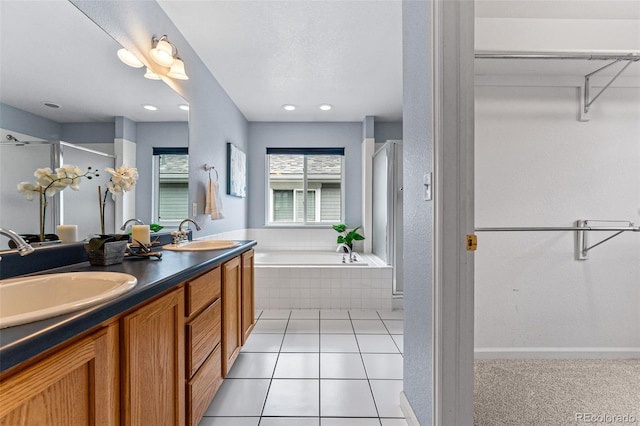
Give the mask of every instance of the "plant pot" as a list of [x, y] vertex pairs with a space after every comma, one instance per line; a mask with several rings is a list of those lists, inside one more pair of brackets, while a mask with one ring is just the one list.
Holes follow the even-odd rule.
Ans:
[[128, 242], [125, 240], [121, 241], [116, 241], [104, 243], [101, 250], [92, 250], [89, 248], [89, 244], [85, 244], [85, 249], [88, 255], [89, 261], [91, 265], [95, 265], [104, 266], [122, 263]]

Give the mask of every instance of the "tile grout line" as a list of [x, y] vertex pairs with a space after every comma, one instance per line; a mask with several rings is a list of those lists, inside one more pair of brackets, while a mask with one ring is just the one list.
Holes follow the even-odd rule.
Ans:
[[376, 312], [383, 324], [383, 325], [387, 331], [388, 334], [392, 341], [394, 345], [398, 350], [403, 359], [404, 359], [403, 349], [401, 351], [397, 343], [393, 337], [393, 335], [387, 326], [384, 320], [380, 314], [379, 311], [376, 311]]
[[278, 362], [286, 336], [286, 333], [288, 326], [292, 313], [290, 310], [288, 316], [287, 321], [280, 346], [278, 352], [276, 359], [267, 390], [258, 421], [258, 426], [261, 423], [266, 405], [274, 378], [276, 369], [278, 365]]
[[350, 310], [348, 312], [349, 320], [353, 329], [353, 333], [356, 340], [356, 342], [360, 356], [361, 361], [363, 365], [363, 369], [364, 369], [367, 382], [371, 395], [371, 396], [379, 423], [381, 424], [380, 414], [377, 405], [377, 403], [374, 396], [373, 391], [370, 380], [368, 375], [366, 366], [357, 336], [357, 335], [353, 321]]

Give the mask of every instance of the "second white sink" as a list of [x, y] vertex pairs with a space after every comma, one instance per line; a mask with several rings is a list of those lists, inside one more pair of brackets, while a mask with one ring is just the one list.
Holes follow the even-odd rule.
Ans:
[[163, 249], [167, 250], [176, 251], [203, 251], [216, 250], [230, 248], [239, 246], [241, 243], [236, 241], [228, 240], [197, 240], [176, 245], [172, 244], [164, 245]]
[[0, 328], [3, 328], [35, 321], [86, 308], [114, 298], [128, 291], [138, 283], [136, 277], [123, 273], [95, 271], [97, 272], [75, 272], [52, 274], [46, 274], [0, 280]]

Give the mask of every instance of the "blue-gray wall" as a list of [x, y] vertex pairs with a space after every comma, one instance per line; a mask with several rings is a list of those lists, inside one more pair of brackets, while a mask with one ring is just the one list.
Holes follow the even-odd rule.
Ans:
[[[136, 123], [136, 162], [139, 176], [152, 176], [153, 162], [153, 147], [188, 147], [188, 137], [189, 127], [187, 122], [144, 122], [142, 123]], [[139, 179], [136, 189], [136, 217], [147, 223], [152, 223], [152, 196], [153, 190], [151, 177], [148, 179]]]
[[250, 122], [249, 127], [249, 143], [248, 162], [250, 166], [248, 185], [248, 195], [251, 208], [249, 216], [249, 228], [265, 227], [266, 179], [266, 165], [265, 156], [267, 147], [345, 147], [344, 167], [345, 171], [345, 222], [350, 227], [361, 226], [362, 216], [362, 200], [361, 195], [362, 177], [361, 147], [363, 131], [361, 122]]
[[226, 167], [226, 142], [232, 142], [247, 153], [248, 145], [248, 122], [182, 35], [157, 3], [152, 1], [110, 1], [72, 0], [70, 1], [101, 27], [118, 42], [148, 64], [151, 63], [148, 52], [152, 36], [167, 34], [172, 43], [178, 47], [190, 79], [186, 81], [166, 80], [168, 84], [190, 104], [189, 123], [190, 185], [189, 192], [190, 202], [198, 202], [198, 215], [194, 217], [202, 226], [202, 230], [194, 233], [199, 236], [245, 228], [247, 224], [248, 198], [240, 198], [223, 195], [223, 203], [225, 219], [214, 221], [204, 215], [204, 197], [208, 175], [202, 170], [205, 163], [214, 165], [219, 171], [221, 189], [226, 187], [227, 172]]
[[52, 140], [58, 140], [62, 139], [62, 128], [61, 124], [0, 102], [0, 128], [19, 133], [30, 135], [39, 139]]
[[403, 122], [375, 122], [374, 127], [374, 136], [376, 143], [382, 143], [388, 140], [403, 140]]
[[66, 123], [62, 124], [62, 140], [73, 143], [113, 143], [115, 136], [115, 122], [111, 122], [101, 123]]
[[404, 273], [405, 285], [404, 296], [405, 324], [404, 353], [404, 391], [421, 425], [432, 425], [433, 401], [432, 294], [433, 202], [424, 202], [422, 195], [422, 176], [433, 170], [432, 97], [430, 90], [432, 73], [430, 52], [431, 40], [431, 27], [430, 2], [409, 0], [403, 0], [403, 120], [404, 172], [403, 176], [404, 196]]

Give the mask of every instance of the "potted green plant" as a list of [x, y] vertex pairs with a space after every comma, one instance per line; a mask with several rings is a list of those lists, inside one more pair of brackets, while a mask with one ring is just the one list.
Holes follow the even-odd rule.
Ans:
[[347, 226], [344, 224], [336, 224], [332, 226], [334, 230], [341, 234], [337, 238], [337, 243], [347, 245], [351, 249], [353, 249], [353, 241], [360, 241], [366, 238], [357, 232], [361, 227], [361, 225], [349, 231], [347, 230]]

